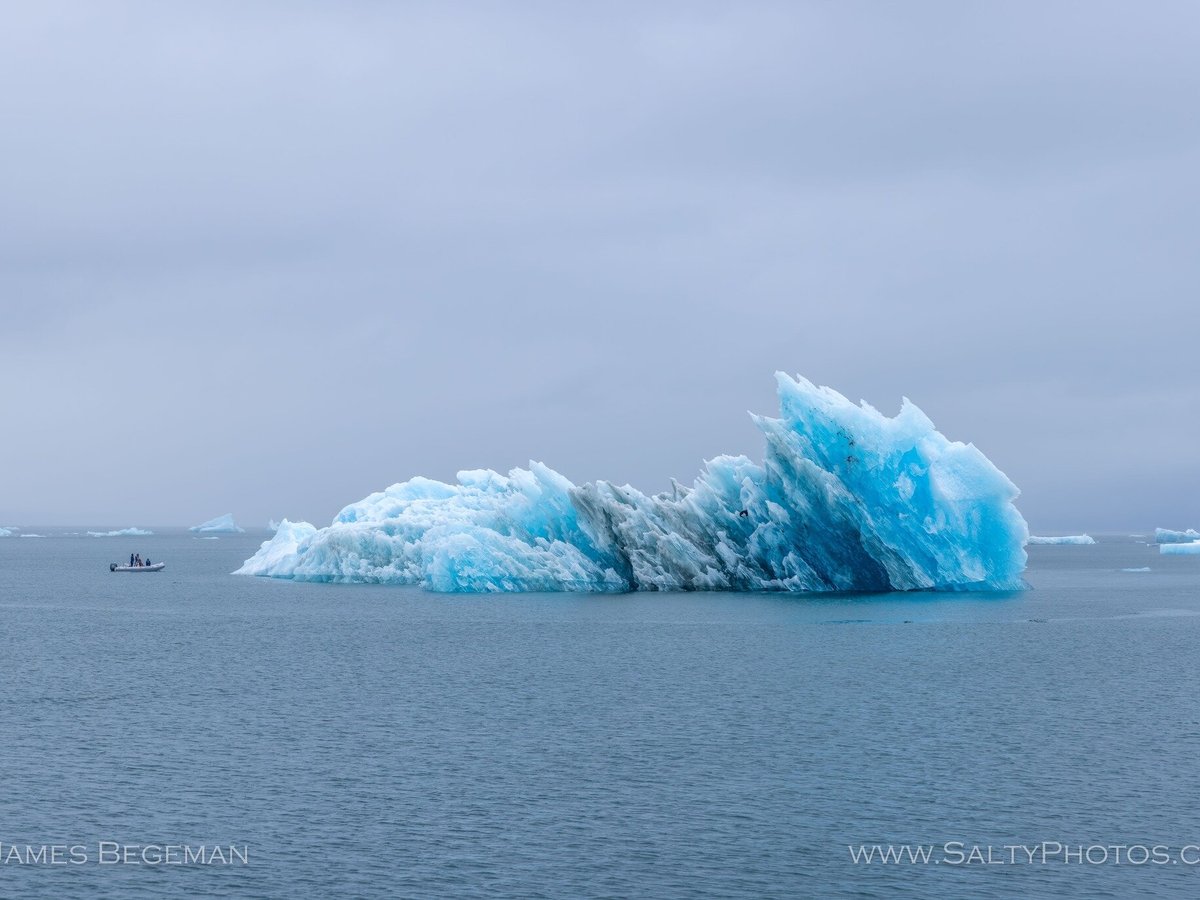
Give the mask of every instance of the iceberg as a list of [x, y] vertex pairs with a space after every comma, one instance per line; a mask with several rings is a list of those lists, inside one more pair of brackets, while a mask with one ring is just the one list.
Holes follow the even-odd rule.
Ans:
[[712, 458], [690, 488], [673, 480], [670, 490], [652, 496], [604, 481], [577, 485], [538, 461], [503, 475], [491, 470], [461, 471], [453, 485], [418, 476], [345, 507], [327, 528], [286, 521], [236, 573], [302, 581], [421, 585], [432, 591], [458, 592], [694, 590], [824, 592], [828, 591], [1021, 590], [1028, 527], [1013, 504], [1019, 490], [975, 446], [947, 440], [907, 398], [896, 416], [888, 418], [864, 402], [856, 405], [832, 389], [777, 373], [780, 418], [751, 417], [767, 440], [762, 464], [739, 455]]
[[1092, 545], [1097, 543], [1094, 538], [1087, 534], [1080, 535], [1058, 536], [1032, 536], [1028, 539], [1030, 544], [1047, 545]]
[[[251, 574], [279, 578], [294, 578], [300, 560], [298, 554], [299, 547], [317, 533], [317, 528], [308, 522], [292, 523], [285, 518], [279, 523], [273, 538], [263, 543], [259, 551], [238, 570], [233, 574]], [[314, 578], [309, 579], [299, 578], [295, 580], [335, 580]]]
[[1200, 541], [1196, 541], [1189, 543], [1166, 543], [1161, 545], [1159, 549], [1161, 555], [1200, 555]]
[[0, 537], [7, 537], [12, 535], [12, 530], [4, 527], [0, 527]]
[[125, 529], [103, 532], [88, 531], [87, 535], [95, 537], [135, 536], [148, 536], [153, 534], [153, 532], [135, 527], [131, 527]]
[[1151, 571], [1151, 567], [1130, 567], [1128, 568], [1122, 568], [1121, 571], [1127, 573], [1146, 573]]
[[207, 533], [241, 533], [245, 530], [235, 524], [232, 514], [225, 514], [190, 528], [190, 532]]
[[1155, 543], [1162, 544], [1191, 543], [1200, 540], [1200, 533], [1195, 530], [1191, 529], [1184, 531], [1178, 531], [1160, 528], [1156, 528], [1155, 533]]

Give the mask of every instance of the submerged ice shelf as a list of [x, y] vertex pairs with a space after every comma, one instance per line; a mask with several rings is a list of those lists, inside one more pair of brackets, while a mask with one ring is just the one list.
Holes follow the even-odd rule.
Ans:
[[781, 418], [753, 417], [768, 443], [763, 464], [728, 455], [709, 460], [691, 488], [674, 482], [670, 491], [651, 496], [603, 481], [578, 485], [539, 462], [504, 476], [489, 470], [462, 471], [453, 485], [417, 476], [344, 508], [327, 528], [283, 520], [274, 536], [235, 573], [307, 581], [418, 584], [435, 591], [464, 592], [684, 590], [787, 591], [1020, 590], [1028, 528], [1013, 504], [1018, 489], [975, 446], [947, 440], [916, 406], [905, 400], [896, 417], [886, 417], [865, 403], [856, 406], [834, 390], [777, 374]]
[[1165, 543], [1159, 546], [1160, 555], [1200, 555], [1200, 540], [1188, 543]]

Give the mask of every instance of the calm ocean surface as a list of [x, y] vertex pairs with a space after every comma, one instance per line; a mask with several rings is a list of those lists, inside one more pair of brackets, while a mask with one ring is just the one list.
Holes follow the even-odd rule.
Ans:
[[[142, 538], [94, 538], [35, 528], [44, 538], [0, 538], [0, 863], [11, 845], [83, 845], [84, 865], [0, 864], [0, 896], [180, 896], [715, 897], [1186, 897], [1200, 895], [1200, 865], [1157, 864], [854, 865], [847, 845], [884, 843], [991, 845], [1082, 844], [1200, 845], [1200, 557], [1166, 557], [1124, 535], [1091, 547], [1031, 547], [1028, 592], [1007, 595], [810, 597], [719, 594], [452, 596], [401, 588], [293, 584], [227, 575], [258, 547], [266, 532], [201, 540], [177, 529]], [[249, 865], [98, 864], [98, 843], [246, 847]], [[168, 564], [162, 574], [112, 575], [107, 567], [135, 550]]]

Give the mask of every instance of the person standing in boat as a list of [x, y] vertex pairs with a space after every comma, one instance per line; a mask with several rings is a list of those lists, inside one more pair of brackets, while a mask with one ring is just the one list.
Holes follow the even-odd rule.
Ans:
[[133, 568], [135, 559], [135, 554], [131, 552], [130, 560], [129, 564], [131, 568], [132, 566]]

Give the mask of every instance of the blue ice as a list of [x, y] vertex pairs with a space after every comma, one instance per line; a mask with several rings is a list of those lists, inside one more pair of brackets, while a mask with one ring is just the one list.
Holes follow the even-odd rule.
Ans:
[[1029, 529], [1013, 504], [1019, 490], [973, 445], [950, 441], [906, 398], [897, 416], [887, 417], [865, 403], [855, 405], [832, 389], [779, 373], [780, 418], [752, 417], [767, 441], [762, 464], [738, 455], [711, 459], [690, 487], [673, 482], [670, 490], [654, 495], [602, 481], [577, 485], [540, 462], [504, 475], [490, 470], [462, 471], [452, 485], [417, 476], [345, 507], [328, 527], [286, 522], [237, 573], [306, 581], [411, 584], [446, 592], [693, 590], [806, 591], [1010, 590], [1022, 588]]
[[1184, 531], [1173, 530], [1161, 528], [1156, 528], [1155, 533], [1155, 543], [1160, 544], [1185, 544], [1200, 541], [1200, 533], [1193, 529], [1188, 529]]
[[1054, 536], [1031, 536], [1028, 540], [1028, 544], [1047, 545], [1093, 545], [1097, 543], [1093, 537], [1087, 534], [1082, 534], [1078, 535]]
[[1187, 543], [1164, 543], [1159, 547], [1160, 555], [1200, 555], [1200, 540]]
[[236, 525], [232, 514], [226, 514], [192, 527], [189, 530], [193, 532], [204, 533], [242, 533], [244, 529]]

